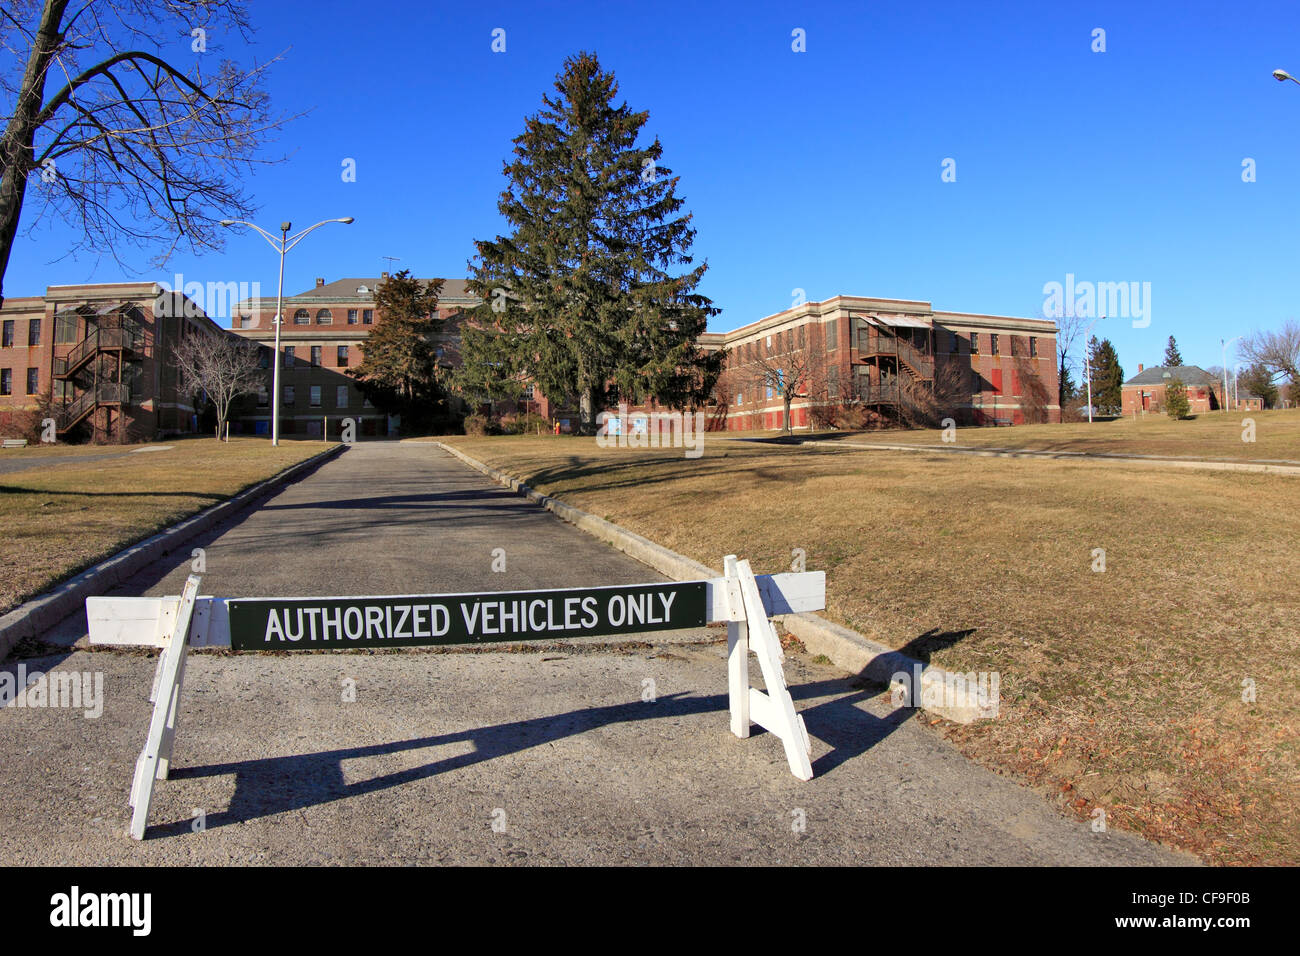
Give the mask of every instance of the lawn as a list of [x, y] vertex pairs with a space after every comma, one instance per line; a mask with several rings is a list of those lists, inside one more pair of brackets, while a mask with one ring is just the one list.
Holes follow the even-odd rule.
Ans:
[[[1300, 464], [1300, 409], [1254, 412], [1212, 412], [1190, 420], [1174, 421], [1160, 414], [1084, 423], [1028, 425], [1005, 428], [982, 427], [958, 428], [953, 436], [955, 447], [991, 447], [1015, 449], [1210, 458], [1230, 460], [1289, 460]], [[926, 430], [885, 430], [850, 434], [842, 433], [819, 434], [815, 437], [852, 441], [898, 444], [944, 445], [942, 430]], [[1242, 440], [1251, 435], [1243, 424], [1247, 419], [1254, 422], [1254, 442]]]
[[[686, 459], [680, 450], [600, 449], [591, 438], [452, 438], [457, 447], [536, 486], [716, 568], [726, 552], [749, 557], [760, 572], [786, 569], [794, 547], [806, 550], [808, 567], [828, 571], [828, 616], [879, 641], [950, 668], [1001, 673], [1001, 716], [965, 727], [939, 722], [938, 727], [975, 759], [1041, 788], [1082, 820], [1101, 807], [1109, 824], [1180, 846], [1219, 864], [1300, 862], [1300, 653], [1300, 604], [1294, 587], [1300, 478], [1285, 476], [1095, 464], [1086, 461], [1001, 459], [708, 440], [700, 459]], [[1124, 444], [1149, 427], [1164, 452], [1177, 440], [1205, 454], [1225, 440], [1216, 421], [1095, 425]], [[1261, 443], [1271, 434], [1268, 456], [1291, 457], [1300, 413], [1256, 413]], [[970, 432], [1006, 443], [1078, 442], [1079, 426]], [[1105, 571], [1098, 571], [1097, 549], [1105, 549]]]
[[[0, 614], [124, 547], [243, 490], [329, 447], [331, 443], [293, 441], [274, 447], [265, 439], [243, 438], [224, 443], [212, 438], [189, 438], [153, 445], [32, 447], [0, 453], [0, 568]], [[4, 470], [5, 464], [34, 462], [40, 463], [21, 470]]]

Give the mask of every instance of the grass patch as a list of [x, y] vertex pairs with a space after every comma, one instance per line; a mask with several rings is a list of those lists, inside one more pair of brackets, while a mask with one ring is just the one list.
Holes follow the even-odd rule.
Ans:
[[[957, 429], [955, 446], [1206, 458], [1226, 460], [1286, 460], [1300, 463], [1300, 408], [1257, 412], [1210, 412], [1191, 420], [1177, 421], [1156, 414], [1091, 423], [1027, 425], [1008, 428], [974, 427]], [[943, 445], [941, 430], [922, 429], [914, 430], [884, 430], [851, 434], [824, 434], [817, 437], [895, 444]], [[1253, 419], [1255, 442], [1243, 441], [1243, 420]]]
[[[468, 454], [713, 567], [729, 552], [749, 558], [760, 573], [786, 570], [794, 548], [806, 549], [808, 568], [828, 571], [828, 617], [891, 646], [955, 670], [1000, 672], [1002, 701], [999, 719], [944, 730], [973, 758], [1039, 786], [1082, 820], [1101, 806], [1110, 824], [1180, 846], [1218, 864], [1300, 862], [1298, 771], [1300, 764], [1300, 613], [1292, 573], [1300, 527], [1296, 477], [1141, 467], [1071, 461], [973, 458], [707, 440], [701, 459], [685, 459], [680, 450], [600, 449], [591, 438], [450, 438]], [[1105, 549], [1106, 571], [1094, 572], [1094, 549]], [[1254, 683], [1255, 703], [1242, 701], [1244, 680]], [[1261, 442], [1271, 428], [1259, 413]]]
[[146, 452], [114, 454], [123, 446], [79, 446], [31, 447], [0, 457], [0, 463], [19, 457], [48, 464], [0, 474], [0, 564], [5, 570], [0, 582], [0, 614], [112, 554], [328, 448], [333, 443], [293, 441], [274, 447], [266, 439], [236, 438], [225, 444], [213, 438], [188, 438], [167, 443], [170, 448], [141, 445]]

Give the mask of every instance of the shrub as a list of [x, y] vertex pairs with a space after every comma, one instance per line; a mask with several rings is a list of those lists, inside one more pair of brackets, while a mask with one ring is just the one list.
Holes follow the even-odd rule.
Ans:
[[1190, 404], [1187, 397], [1186, 386], [1179, 380], [1175, 378], [1168, 383], [1165, 393], [1164, 408], [1169, 417], [1176, 420], [1188, 418], [1190, 412]]
[[548, 419], [536, 413], [524, 413], [515, 416], [507, 422], [503, 422], [503, 429], [507, 434], [518, 435], [527, 435], [546, 434], [552, 431], [552, 426]]
[[496, 419], [480, 414], [473, 414], [464, 419], [464, 431], [467, 436], [480, 437], [501, 434], [500, 424]]

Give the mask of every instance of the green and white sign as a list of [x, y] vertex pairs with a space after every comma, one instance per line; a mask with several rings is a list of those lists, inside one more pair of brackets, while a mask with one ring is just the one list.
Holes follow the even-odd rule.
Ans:
[[705, 581], [554, 590], [439, 595], [230, 599], [229, 606], [230, 647], [235, 650], [318, 650], [355, 647], [396, 647], [531, 640], [610, 635], [701, 627], [709, 621]]

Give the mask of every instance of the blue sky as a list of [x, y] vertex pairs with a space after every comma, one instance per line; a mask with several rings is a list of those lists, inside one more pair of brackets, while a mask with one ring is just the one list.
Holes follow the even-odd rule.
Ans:
[[[1219, 364], [1219, 340], [1296, 317], [1300, 258], [1300, 86], [1270, 77], [1279, 66], [1300, 76], [1300, 8], [1293, 2], [910, 2], [906, 4], [705, 3], [438, 3], [254, 2], [255, 46], [225, 40], [225, 54], [244, 60], [289, 50], [273, 71], [269, 92], [281, 111], [312, 111], [289, 126], [272, 149], [289, 156], [251, 181], [263, 227], [352, 215], [357, 223], [315, 231], [287, 259], [286, 293], [306, 290], [318, 276], [376, 275], [391, 255], [419, 275], [464, 276], [474, 241], [502, 230], [496, 207], [503, 159], [569, 53], [590, 49], [615, 73], [628, 104], [651, 113], [646, 133], [659, 136], [698, 230], [694, 252], [711, 266], [701, 288], [723, 310], [710, 328], [727, 330], [788, 307], [797, 288], [814, 300], [842, 293], [929, 300], [936, 309], [1033, 316], [1043, 307], [1045, 282], [1150, 282], [1150, 326], [1112, 317], [1097, 325], [1116, 345], [1127, 373], [1158, 362], [1171, 333], [1189, 364]], [[277, 257], [255, 234], [231, 235], [224, 252], [176, 256], [162, 272], [134, 253], [139, 273], [124, 272], [110, 257], [62, 258], [69, 235], [44, 225], [16, 247], [4, 285], [9, 295], [40, 294], [46, 285], [142, 278], [260, 282], [264, 294], [275, 295]], [[506, 30], [506, 53], [492, 53], [492, 29]], [[790, 49], [795, 28], [806, 30], [806, 53]], [[356, 159], [356, 182], [341, 178], [343, 159]], [[956, 181], [942, 182], [943, 160], [955, 160]], [[1255, 160], [1256, 182], [1242, 182], [1245, 159]], [[1092, 52], [1096, 28], [1105, 30], [1105, 53]], [[193, 56], [178, 36], [175, 58]]]

